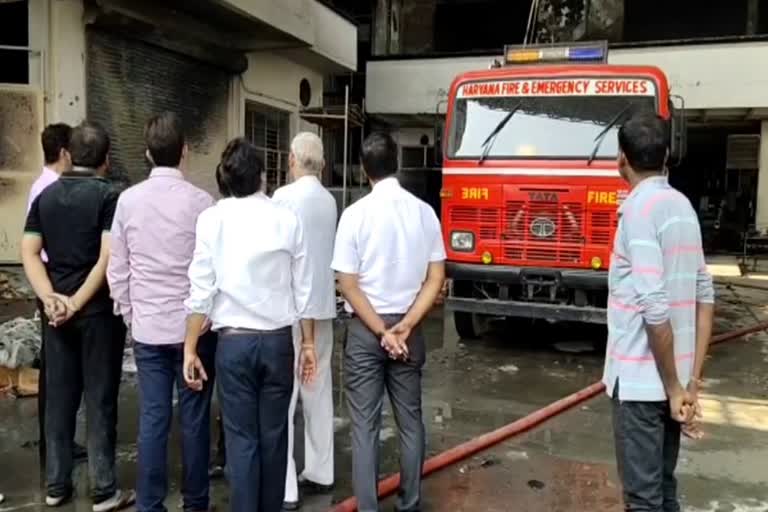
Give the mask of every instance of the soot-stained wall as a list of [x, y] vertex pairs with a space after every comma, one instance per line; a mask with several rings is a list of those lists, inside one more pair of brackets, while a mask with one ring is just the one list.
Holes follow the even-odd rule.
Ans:
[[90, 28], [87, 33], [87, 114], [89, 119], [100, 123], [108, 130], [112, 139], [111, 164], [112, 177], [123, 184], [132, 184], [145, 179], [149, 166], [144, 157], [145, 146], [143, 138], [144, 124], [150, 116], [166, 110], [175, 112], [183, 119], [190, 148], [189, 177], [191, 181], [211, 192], [215, 191], [214, 169], [226, 142], [229, 75], [225, 71], [187, 56], [136, 40]]

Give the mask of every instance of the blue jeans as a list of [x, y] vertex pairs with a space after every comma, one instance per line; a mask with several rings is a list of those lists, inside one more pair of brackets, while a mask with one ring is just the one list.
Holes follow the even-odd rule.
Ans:
[[209, 379], [201, 392], [191, 391], [185, 384], [182, 373], [183, 355], [183, 344], [163, 345], [152, 345], [136, 342], [134, 350], [137, 367], [140, 398], [140, 412], [138, 441], [137, 508], [138, 512], [166, 512], [164, 502], [168, 489], [167, 460], [167, 447], [173, 413], [173, 387], [176, 386], [179, 399], [179, 412], [182, 440], [183, 479], [182, 484], [183, 505], [185, 511], [207, 511], [209, 507], [209, 484], [208, 471], [210, 452], [210, 406], [215, 373], [214, 362], [216, 346], [216, 334], [208, 333], [199, 340], [198, 351]]
[[277, 512], [281, 510], [285, 492], [285, 477], [287, 468], [288, 414], [293, 385], [294, 354], [291, 327], [276, 331], [252, 333], [221, 334], [216, 356], [218, 380], [217, 386], [224, 424], [227, 458], [227, 474], [230, 485], [230, 511], [235, 512]]

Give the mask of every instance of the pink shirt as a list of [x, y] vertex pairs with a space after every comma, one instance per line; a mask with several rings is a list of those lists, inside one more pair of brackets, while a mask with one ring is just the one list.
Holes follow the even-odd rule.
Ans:
[[[59, 174], [46, 166], [42, 170], [41, 174], [32, 185], [29, 194], [27, 208], [27, 214], [28, 214], [34, 201], [42, 192], [47, 187], [59, 179]], [[47, 256], [43, 250], [41, 256], [43, 262], [47, 262]]]
[[120, 314], [131, 327], [133, 338], [142, 344], [175, 344], [183, 342], [187, 312], [183, 303], [189, 292], [188, 268], [194, 252], [196, 223], [198, 215], [215, 203], [209, 194], [186, 181], [178, 169], [158, 167], [153, 169], [148, 179], [122, 193], [118, 202], [112, 227], [111, 252], [107, 275], [116, 314]]

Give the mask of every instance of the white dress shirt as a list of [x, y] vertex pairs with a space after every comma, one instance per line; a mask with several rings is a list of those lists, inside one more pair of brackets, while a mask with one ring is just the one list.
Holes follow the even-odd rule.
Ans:
[[295, 212], [302, 224], [308, 252], [311, 256], [309, 263], [312, 280], [309, 300], [303, 317], [320, 320], [336, 318], [335, 285], [334, 273], [331, 267], [334, 239], [337, 221], [337, 205], [335, 199], [324, 187], [316, 176], [308, 175], [300, 178], [293, 183], [278, 189], [273, 196], [273, 200], [289, 208]]
[[197, 224], [195, 253], [189, 269], [190, 295], [185, 304], [189, 311], [209, 316], [214, 331], [225, 327], [263, 330], [274, 330], [290, 326], [302, 317], [310, 295], [312, 277], [302, 225], [295, 213], [289, 209], [274, 202], [261, 192], [248, 197], [223, 199], [200, 215]]
[[[378, 314], [405, 314], [411, 306], [425, 281], [428, 264], [446, 259], [439, 221], [431, 207], [401, 187], [396, 178], [392, 177], [376, 183], [371, 193], [354, 203], [343, 212], [337, 232], [332, 268], [338, 272], [358, 275], [359, 285]], [[346, 304], [347, 311], [352, 311], [350, 305]]]

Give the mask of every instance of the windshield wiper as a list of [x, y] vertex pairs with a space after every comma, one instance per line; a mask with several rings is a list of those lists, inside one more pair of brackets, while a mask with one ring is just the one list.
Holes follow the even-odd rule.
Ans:
[[587, 166], [590, 166], [595, 159], [601, 145], [605, 137], [611, 128], [613, 128], [629, 109], [634, 106], [634, 102], [629, 102], [624, 108], [620, 110], [594, 139], [595, 143], [593, 149], [587, 162]]
[[483, 152], [477, 164], [482, 164], [488, 156], [496, 139], [496, 137], [501, 131], [516, 112], [521, 107], [523, 100], [519, 100], [505, 116], [489, 134], [482, 144]]

